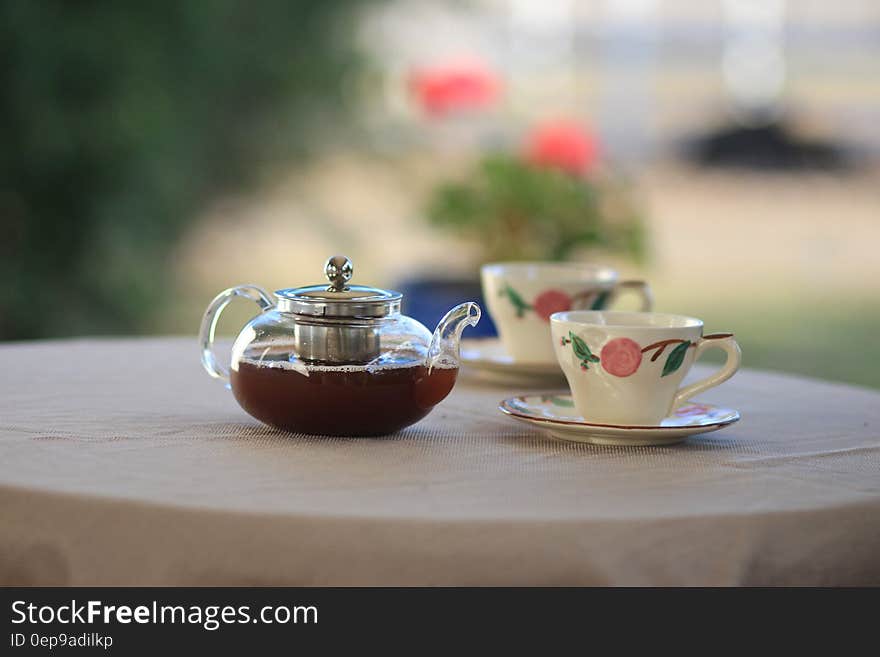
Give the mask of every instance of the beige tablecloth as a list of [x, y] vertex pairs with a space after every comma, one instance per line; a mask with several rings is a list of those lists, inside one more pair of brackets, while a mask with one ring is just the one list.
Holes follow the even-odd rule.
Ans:
[[495, 405], [512, 391], [464, 377], [451, 396], [425, 420], [398, 435], [379, 439], [319, 438], [285, 434], [261, 426], [238, 408], [230, 393], [201, 371], [194, 339], [89, 340], [1, 345], [0, 353], [0, 584], [236, 584], [554, 584], [880, 584], [880, 394], [873, 391], [747, 370], [703, 398], [741, 410], [742, 422], [673, 447], [602, 447], [556, 442], [499, 414]]

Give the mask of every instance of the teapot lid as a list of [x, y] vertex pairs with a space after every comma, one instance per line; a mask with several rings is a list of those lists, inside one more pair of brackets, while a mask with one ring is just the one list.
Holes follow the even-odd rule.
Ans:
[[366, 286], [348, 284], [353, 275], [353, 262], [346, 256], [332, 256], [325, 262], [324, 271], [330, 285], [321, 284], [280, 290], [274, 292], [278, 298], [278, 309], [283, 312], [289, 312], [301, 315], [341, 318], [379, 318], [399, 312], [402, 295], [397, 292]]

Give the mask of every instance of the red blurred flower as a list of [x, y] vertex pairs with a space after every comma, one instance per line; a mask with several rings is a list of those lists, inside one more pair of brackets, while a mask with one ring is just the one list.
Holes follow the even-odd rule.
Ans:
[[411, 74], [409, 82], [410, 90], [423, 111], [432, 116], [444, 116], [455, 112], [480, 109], [490, 106], [496, 101], [500, 91], [500, 81], [494, 73], [482, 64], [471, 62], [466, 62], [445, 64], [416, 70]]
[[527, 139], [525, 154], [526, 160], [535, 165], [556, 168], [575, 175], [583, 175], [590, 172], [597, 162], [598, 152], [598, 144], [595, 136], [582, 125], [565, 119], [543, 123], [534, 128]]

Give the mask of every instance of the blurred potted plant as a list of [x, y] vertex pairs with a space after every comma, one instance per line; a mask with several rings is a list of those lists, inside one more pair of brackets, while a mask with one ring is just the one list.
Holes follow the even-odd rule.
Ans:
[[[480, 262], [508, 260], [566, 260], [590, 250], [619, 254], [639, 260], [645, 256], [645, 236], [641, 216], [631, 188], [625, 180], [600, 164], [598, 140], [580, 124], [565, 119], [539, 124], [527, 137], [522, 152], [493, 154], [483, 157], [464, 180], [443, 183], [433, 191], [427, 206], [427, 217], [439, 228], [451, 231], [481, 245]], [[447, 281], [421, 281], [417, 289], [410, 285], [424, 307], [408, 308], [409, 312], [430, 324], [438, 312], [433, 305], [444, 308], [461, 297], [480, 298], [480, 289], [476, 278], [466, 284]], [[486, 321], [479, 334], [494, 334], [494, 327]]]
[[443, 183], [432, 193], [426, 214], [435, 226], [451, 230], [481, 244], [483, 261], [512, 260], [565, 260], [584, 250], [597, 249], [642, 259], [645, 249], [643, 224], [628, 184], [599, 165], [597, 140], [585, 128], [571, 121], [554, 121], [538, 125], [528, 137], [522, 154], [495, 154], [484, 157], [465, 181]]

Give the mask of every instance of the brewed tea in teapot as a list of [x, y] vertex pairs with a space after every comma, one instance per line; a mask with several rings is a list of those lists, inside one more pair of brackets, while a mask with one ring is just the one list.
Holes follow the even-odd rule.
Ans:
[[[432, 333], [419, 322], [400, 313], [401, 295], [397, 292], [349, 284], [354, 271], [350, 259], [335, 255], [324, 264], [329, 284], [279, 290], [273, 295], [253, 285], [238, 286], [223, 291], [211, 302], [203, 319], [200, 334], [203, 366], [211, 376], [227, 382], [240, 406], [258, 420], [280, 429], [309, 434], [352, 436], [386, 435], [419, 421], [449, 394], [455, 383], [459, 365], [459, 340], [464, 327], [478, 323], [481, 309], [473, 302], [462, 303], [448, 312]], [[257, 302], [263, 311], [246, 324], [234, 342], [229, 370], [218, 363], [213, 350], [215, 328], [223, 308], [238, 295]]]

